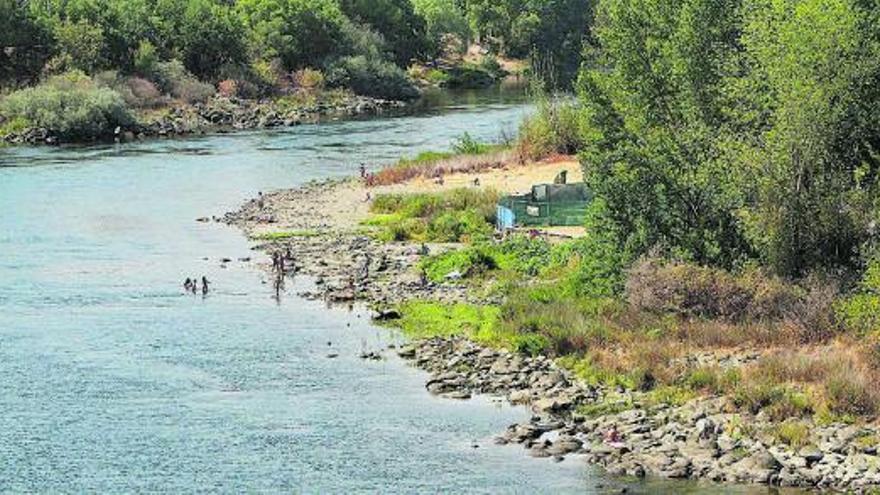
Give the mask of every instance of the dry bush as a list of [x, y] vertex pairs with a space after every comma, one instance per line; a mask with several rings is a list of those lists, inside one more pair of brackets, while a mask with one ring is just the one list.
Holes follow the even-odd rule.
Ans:
[[769, 354], [746, 368], [742, 382], [733, 393], [737, 402], [755, 412], [766, 407], [772, 417], [779, 419], [797, 413], [801, 415], [811, 412], [824, 412], [833, 418], [842, 416], [861, 417], [876, 415], [880, 409], [880, 390], [875, 385], [880, 375], [877, 369], [871, 366], [855, 342], [839, 342], [830, 345], [783, 351]]
[[[790, 283], [757, 269], [748, 269], [738, 274], [719, 269], [678, 262], [671, 262], [653, 257], [644, 257], [636, 262], [627, 273], [625, 292], [627, 301], [637, 309], [657, 313], [671, 313], [687, 319], [711, 319], [713, 324], [703, 325], [698, 329], [693, 326], [682, 329], [694, 336], [694, 329], [708, 332], [703, 338], [720, 342], [728, 341], [728, 335], [748, 334], [750, 340], [767, 343], [784, 341], [804, 343], [826, 340], [838, 332], [834, 314], [834, 302], [838, 294], [837, 286], [817, 277], [808, 278], [800, 286]], [[724, 323], [737, 323], [732, 328]], [[768, 335], [772, 331], [779, 335]]]
[[503, 168], [512, 162], [512, 153], [508, 151], [500, 151], [481, 155], [462, 155], [438, 159], [434, 161], [395, 165], [382, 169], [372, 177], [370, 185], [388, 185], [401, 183], [418, 177], [427, 178], [439, 177], [456, 173], [475, 173], [487, 170]]
[[290, 76], [291, 79], [295, 87], [308, 91], [318, 91], [324, 88], [325, 82], [325, 76], [321, 71], [309, 68], [305, 68], [294, 72]]
[[237, 96], [238, 92], [238, 83], [234, 80], [230, 79], [226, 79], [218, 82], [218, 92], [221, 96], [228, 97], [233, 97]]

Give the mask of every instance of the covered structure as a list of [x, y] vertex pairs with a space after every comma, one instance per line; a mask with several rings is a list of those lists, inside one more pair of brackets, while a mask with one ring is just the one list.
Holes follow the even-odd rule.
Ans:
[[496, 206], [496, 227], [501, 230], [521, 226], [581, 226], [584, 222], [584, 217], [592, 196], [584, 183], [575, 184], [544, 184], [534, 185], [530, 193], [521, 195], [512, 195], [503, 197]]

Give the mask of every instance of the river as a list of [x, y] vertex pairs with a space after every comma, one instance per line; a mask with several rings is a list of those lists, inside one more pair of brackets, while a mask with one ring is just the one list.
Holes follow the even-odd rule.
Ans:
[[[424, 391], [425, 374], [389, 355], [387, 361], [365, 362], [356, 357], [362, 348], [376, 349], [400, 337], [372, 326], [365, 312], [329, 308], [297, 297], [295, 286], [278, 302], [253, 261], [262, 260], [238, 230], [221, 224], [195, 222], [196, 217], [221, 215], [264, 190], [294, 186], [309, 180], [353, 174], [362, 161], [373, 167], [422, 150], [447, 148], [463, 131], [485, 141], [512, 134], [528, 107], [520, 97], [501, 92], [440, 98], [417, 115], [323, 123], [278, 130], [90, 147], [0, 148], [0, 452], [0, 492], [226, 492], [347, 493], [362, 492], [585, 493], [623, 486], [573, 457], [561, 463], [527, 457], [522, 448], [493, 446], [492, 436], [529, 413], [483, 397], [463, 402], [433, 397]], [[185, 294], [180, 286], [185, 277], [205, 275], [214, 285], [208, 297]], [[631, 491], [650, 490], [646, 485], [630, 484]], [[329, 347], [340, 354], [335, 360], [327, 357]]]

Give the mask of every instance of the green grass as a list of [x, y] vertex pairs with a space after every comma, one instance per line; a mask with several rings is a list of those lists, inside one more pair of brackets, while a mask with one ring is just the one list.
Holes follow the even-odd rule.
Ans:
[[0, 127], [0, 137], [21, 132], [31, 127], [31, 123], [25, 117], [15, 117], [3, 123]]
[[786, 421], [771, 427], [768, 433], [779, 441], [795, 449], [798, 449], [809, 444], [810, 436], [810, 429], [808, 425], [800, 421]]
[[377, 238], [384, 241], [449, 242], [470, 242], [488, 238], [493, 232], [495, 206], [499, 197], [498, 192], [462, 188], [438, 193], [396, 194], [382, 194], [375, 197], [371, 206], [371, 216], [363, 224], [377, 228]]
[[582, 416], [590, 418], [617, 414], [634, 408], [636, 406], [630, 397], [622, 398], [610, 396], [599, 402], [582, 405], [577, 409], [577, 413]]
[[252, 240], [265, 241], [278, 241], [293, 238], [315, 237], [320, 235], [320, 233], [314, 230], [296, 230], [292, 231], [282, 231], [259, 234], [251, 237]]

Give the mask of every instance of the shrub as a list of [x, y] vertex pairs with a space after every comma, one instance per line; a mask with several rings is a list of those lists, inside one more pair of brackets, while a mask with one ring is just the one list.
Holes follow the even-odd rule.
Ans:
[[579, 114], [580, 110], [576, 103], [556, 98], [542, 98], [539, 102], [537, 112], [533, 115], [525, 118], [520, 127], [519, 136], [516, 145], [518, 155], [522, 161], [542, 159], [552, 155], [559, 154], [571, 155], [577, 153], [583, 146], [579, 125]]
[[795, 450], [808, 445], [810, 436], [810, 429], [808, 425], [799, 421], [786, 421], [772, 428], [770, 432], [777, 440], [791, 447]]
[[420, 94], [401, 68], [385, 60], [368, 58], [364, 56], [343, 57], [329, 65], [327, 69], [327, 84], [332, 87], [342, 87], [350, 89], [357, 94], [379, 98], [397, 100], [407, 100], [417, 98]]
[[156, 83], [162, 91], [171, 95], [176, 98], [188, 103], [202, 102], [206, 100], [216, 92], [213, 85], [198, 81], [192, 74], [188, 72], [180, 61], [176, 60], [166, 62], [162, 62], [155, 64], [154, 69], [150, 76]]
[[492, 149], [492, 146], [480, 142], [474, 139], [469, 133], [465, 132], [454, 141], [452, 145], [453, 151], [458, 154], [466, 154], [477, 155], [485, 153]]
[[116, 71], [104, 71], [95, 75], [93, 79], [96, 85], [100, 87], [106, 87], [115, 91], [123, 98], [128, 106], [134, 108], [154, 108], [165, 104], [166, 100], [153, 83], [145, 79], [138, 77], [120, 77]]
[[325, 77], [322, 72], [314, 69], [306, 68], [294, 72], [291, 77], [296, 87], [309, 91], [314, 91], [323, 89], [325, 82]]
[[836, 314], [845, 327], [849, 330], [862, 335], [880, 331], [880, 258], [875, 258], [869, 262], [856, 293], [838, 302], [835, 307]]
[[463, 211], [454, 211], [442, 213], [430, 221], [427, 232], [429, 240], [437, 242], [469, 242], [474, 240], [486, 238], [492, 234], [493, 230], [492, 224], [488, 222], [486, 217], [475, 210], [470, 209]]
[[238, 84], [235, 80], [229, 79], [224, 79], [218, 83], [218, 94], [225, 97], [232, 97], [237, 96], [238, 92]]
[[155, 46], [150, 42], [145, 40], [140, 42], [135, 52], [133, 64], [136, 72], [147, 77], [154, 73], [157, 63], [159, 63], [159, 58]]
[[447, 76], [441, 83], [442, 87], [457, 89], [476, 89], [488, 87], [496, 83], [497, 79], [495, 74], [478, 65], [466, 63], [453, 67], [447, 71]]
[[429, 279], [436, 282], [443, 281], [448, 273], [459, 272], [465, 277], [472, 277], [498, 268], [497, 262], [492, 255], [491, 249], [485, 246], [473, 247], [450, 251], [441, 255], [429, 257], [421, 263], [421, 267]]
[[117, 126], [125, 126], [132, 123], [133, 119], [125, 102], [119, 94], [108, 88], [98, 88], [90, 78], [79, 72], [70, 72], [50, 79], [38, 86], [17, 91], [4, 98], [0, 104], [0, 113], [12, 119], [18, 118], [27, 120], [31, 125], [45, 128], [62, 139], [94, 139], [111, 135]]
[[375, 215], [365, 223], [385, 228], [379, 235], [382, 240], [411, 240], [445, 242], [466, 242], [485, 238], [491, 234], [493, 229], [495, 205], [498, 199], [498, 193], [492, 190], [486, 191], [461, 188], [434, 194], [381, 194], [374, 198], [370, 211]]
[[830, 412], [839, 415], [869, 416], [876, 414], [880, 408], [880, 394], [876, 387], [876, 381], [869, 374], [845, 367], [837, 367], [824, 382], [824, 393], [827, 406]]

